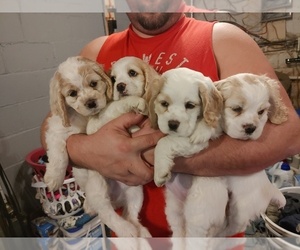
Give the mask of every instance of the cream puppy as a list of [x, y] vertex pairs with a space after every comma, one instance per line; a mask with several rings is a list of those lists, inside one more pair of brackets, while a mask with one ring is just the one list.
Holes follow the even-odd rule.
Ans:
[[[190, 175], [178, 174], [171, 174], [171, 170], [174, 164], [173, 159], [178, 156], [188, 157], [204, 149], [208, 146], [208, 140], [213, 139], [219, 136], [220, 132], [218, 125], [223, 105], [223, 100], [210, 78], [203, 76], [203, 74], [186, 68], [178, 68], [167, 71], [162, 75], [164, 79], [163, 84], [152, 85], [151, 89], [150, 114], [150, 118], [154, 127], [157, 124], [159, 128], [166, 136], [159, 140], [155, 149], [154, 174], [154, 180], [157, 186], [161, 186], [166, 184], [166, 216], [174, 237], [209, 236], [215, 236], [224, 228], [225, 214], [225, 210], [228, 199], [228, 194], [224, 178], [214, 178], [198, 177]], [[191, 137], [196, 134], [200, 135], [192, 140]]]
[[[215, 83], [217, 88], [222, 94], [224, 101], [224, 107], [221, 120], [221, 125], [224, 132], [233, 138], [244, 140], [255, 140], [259, 138], [268, 119], [275, 124], [280, 124], [286, 121], [288, 116], [286, 107], [280, 98], [278, 82], [263, 75], [257, 75], [246, 73], [242, 73], [226, 78]], [[224, 236], [229, 236], [245, 230], [250, 221], [255, 219], [265, 212], [270, 202], [274, 203], [280, 208], [284, 206], [286, 201], [283, 195], [268, 179], [264, 170], [260, 172], [245, 176], [230, 176], [226, 177], [230, 194], [227, 223], [227, 228], [219, 235]]]
[[66, 140], [71, 134], [85, 133], [88, 117], [96, 114], [105, 107], [107, 102], [112, 98], [112, 85], [110, 79], [105, 73], [99, 64], [79, 56], [69, 58], [60, 64], [50, 82], [50, 108], [52, 115], [48, 120], [47, 129], [45, 136], [47, 145], [47, 154], [49, 163], [46, 163], [46, 171], [44, 180], [48, 187], [49, 191], [54, 191], [61, 187], [63, 183], [69, 161], [66, 145]]
[[114, 85], [113, 98], [114, 100], [118, 100], [123, 97], [126, 96], [134, 95], [142, 97], [148, 89], [149, 83], [153, 82], [158, 75], [154, 68], [149, 66], [149, 64], [140, 59], [136, 57], [131, 56], [127, 56], [120, 59], [113, 64], [110, 73], [111, 79]]
[[[80, 175], [85, 177], [78, 180], [79, 185], [84, 187], [86, 195], [86, 200], [84, 206], [86, 212], [96, 212], [104, 224], [105, 224], [115, 232], [118, 237], [151, 237], [149, 231], [139, 223], [139, 213], [143, 203], [143, 191], [142, 186], [128, 186], [123, 183], [103, 177], [100, 173], [96, 171], [80, 169], [81, 173]], [[152, 67], [140, 59], [132, 57], [124, 57], [113, 64], [111, 72], [111, 77], [114, 83], [114, 101], [110, 102], [99, 114], [90, 118], [87, 127], [87, 134], [92, 134], [108, 122], [124, 113], [135, 111], [144, 114], [148, 113], [147, 103], [143, 96], [147, 95], [148, 85], [156, 81], [160, 81], [161, 77]], [[123, 217], [119, 216], [115, 211], [115, 208], [123, 208]]]

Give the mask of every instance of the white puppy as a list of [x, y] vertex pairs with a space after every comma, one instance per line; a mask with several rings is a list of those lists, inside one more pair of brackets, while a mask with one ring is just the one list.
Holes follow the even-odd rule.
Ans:
[[[219, 81], [215, 83], [217, 88], [222, 94], [224, 101], [224, 108], [221, 120], [221, 125], [224, 132], [233, 138], [244, 140], [255, 140], [259, 138], [268, 119], [275, 124], [281, 124], [287, 120], [287, 109], [280, 98], [279, 87], [276, 81], [263, 75], [260, 76], [247, 73], [235, 75]], [[284, 206], [286, 201], [283, 195], [268, 179], [264, 170], [260, 172], [245, 176], [228, 176], [227, 178], [230, 197], [228, 211], [227, 226], [221, 235], [226, 236], [245, 231], [249, 221], [257, 218], [261, 213], [265, 212], [270, 202], [274, 203], [280, 208]]]
[[[220, 132], [218, 125], [223, 105], [223, 100], [210, 78], [203, 76], [203, 74], [186, 68], [176, 68], [163, 73], [164, 83], [160, 85], [151, 87], [150, 118], [154, 127], [157, 121], [159, 129], [167, 135], [159, 140], [155, 149], [154, 174], [154, 180], [157, 186], [163, 186], [166, 182], [166, 216], [174, 237], [211, 236], [217, 235], [224, 225], [225, 215], [225, 210], [228, 199], [228, 193], [226, 188], [226, 184], [223, 178], [210, 178], [181, 174], [171, 174], [171, 170], [174, 164], [173, 159], [178, 156], [188, 157], [204, 149], [208, 146], [208, 140], [218, 137]], [[195, 140], [190, 138], [195, 134], [200, 134]]]
[[47, 147], [47, 154], [49, 163], [46, 163], [46, 171], [44, 180], [48, 187], [49, 191], [53, 191], [62, 186], [65, 177], [66, 171], [69, 161], [66, 145], [66, 141], [69, 136], [73, 134], [84, 133], [89, 116], [97, 114], [102, 109], [106, 106], [107, 101], [112, 98], [112, 87], [110, 79], [105, 73], [99, 64], [79, 56], [69, 58], [60, 64], [50, 82], [50, 103], [51, 117], [48, 118], [47, 130], [45, 136]]
[[[80, 186], [84, 186], [86, 197], [84, 207], [87, 212], [96, 212], [104, 224], [105, 224], [115, 232], [118, 237], [151, 237], [149, 231], [139, 223], [139, 213], [143, 203], [143, 191], [142, 186], [128, 186], [123, 183], [103, 177], [99, 172], [90, 170], [75, 170], [80, 172], [81, 178], [78, 182]], [[132, 57], [124, 57], [113, 64], [111, 74], [114, 84], [114, 101], [108, 104], [105, 109], [97, 115], [90, 118], [87, 127], [87, 134], [93, 134], [101, 127], [108, 122], [122, 114], [132, 111], [136, 111], [141, 113], [146, 114], [148, 109], [146, 101], [141, 97], [147, 95], [148, 84], [152, 84], [152, 81], [160, 81], [160, 75], [150, 66], [140, 59]], [[115, 208], [123, 208], [123, 217], [119, 216], [115, 211]]]

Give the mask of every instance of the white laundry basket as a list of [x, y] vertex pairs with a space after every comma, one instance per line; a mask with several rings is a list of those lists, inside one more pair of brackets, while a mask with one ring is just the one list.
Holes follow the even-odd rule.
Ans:
[[34, 175], [32, 181], [32, 187], [36, 188], [36, 198], [40, 200], [43, 210], [50, 218], [56, 219], [60, 219], [69, 216], [73, 215], [79, 212], [83, 209], [83, 205], [85, 198], [85, 194], [80, 189], [72, 175], [72, 167], [68, 166], [66, 173], [65, 179], [61, 188], [54, 192], [48, 190], [47, 186], [43, 180], [46, 168], [45, 164], [38, 163], [38, 159], [46, 153], [43, 148], [39, 148], [27, 154], [26, 160], [28, 164], [32, 167], [34, 171]]
[[[300, 235], [289, 231], [281, 227], [269, 218], [266, 214], [262, 214], [262, 218], [264, 219], [266, 227], [272, 236], [279, 237], [295, 237], [300, 239]], [[292, 187], [288, 187], [282, 188], [280, 190], [283, 194], [286, 193], [300, 193], [300, 186], [296, 186]]]

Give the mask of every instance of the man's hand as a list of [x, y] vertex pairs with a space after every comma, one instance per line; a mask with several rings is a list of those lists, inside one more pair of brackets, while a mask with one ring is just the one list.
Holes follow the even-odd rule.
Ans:
[[[145, 184], [153, 179], [153, 168], [150, 167], [148, 161], [152, 165], [153, 153], [153, 148], [157, 142], [163, 135], [161, 132], [151, 129], [149, 124], [141, 114], [128, 113], [123, 115], [108, 123], [101, 128], [95, 133], [91, 135], [72, 135], [67, 142], [67, 147], [69, 155], [74, 164], [80, 166], [98, 171], [102, 175], [108, 178], [118, 180], [128, 185], [138, 185]], [[141, 129], [132, 135], [127, 130], [134, 125], [138, 125]], [[147, 157], [141, 154], [146, 151]], [[143, 161], [146, 157], [146, 162]]]

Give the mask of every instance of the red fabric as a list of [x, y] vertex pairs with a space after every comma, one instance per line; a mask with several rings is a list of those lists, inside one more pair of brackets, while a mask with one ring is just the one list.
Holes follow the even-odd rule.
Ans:
[[245, 232], [241, 232], [234, 235], [230, 237], [235, 238], [245, 237]]
[[156, 69], [160, 74], [167, 70], [178, 67], [186, 67], [197, 71], [201, 71], [204, 75], [209, 76], [214, 80], [218, 80], [218, 75], [217, 68], [212, 47], [212, 31], [214, 23], [196, 20], [191, 18], [183, 17], [173, 26], [167, 31], [162, 34], [148, 38], [141, 38], [133, 31], [131, 26], [124, 31], [110, 35], [103, 45], [98, 55], [97, 60], [99, 63], [103, 64], [106, 70], [110, 69], [112, 63], [125, 56], [136, 56], [146, 61]]
[[[106, 70], [110, 69], [112, 63], [125, 56], [136, 56], [146, 61], [156, 69], [160, 74], [167, 70], [178, 67], [186, 67], [201, 72], [205, 75], [211, 77], [214, 81], [218, 79], [217, 67], [212, 47], [212, 32], [214, 23], [196, 20], [191, 18], [183, 17], [172, 27], [165, 33], [149, 38], [142, 38], [135, 34], [131, 26], [123, 32], [116, 33], [109, 36], [103, 45], [97, 57], [97, 62], [103, 65]], [[140, 214], [142, 224], [148, 228], [153, 237], [168, 237], [170, 234], [164, 211], [165, 204], [164, 197], [163, 188], [157, 188], [153, 182], [144, 186], [144, 201], [142, 210]]]

